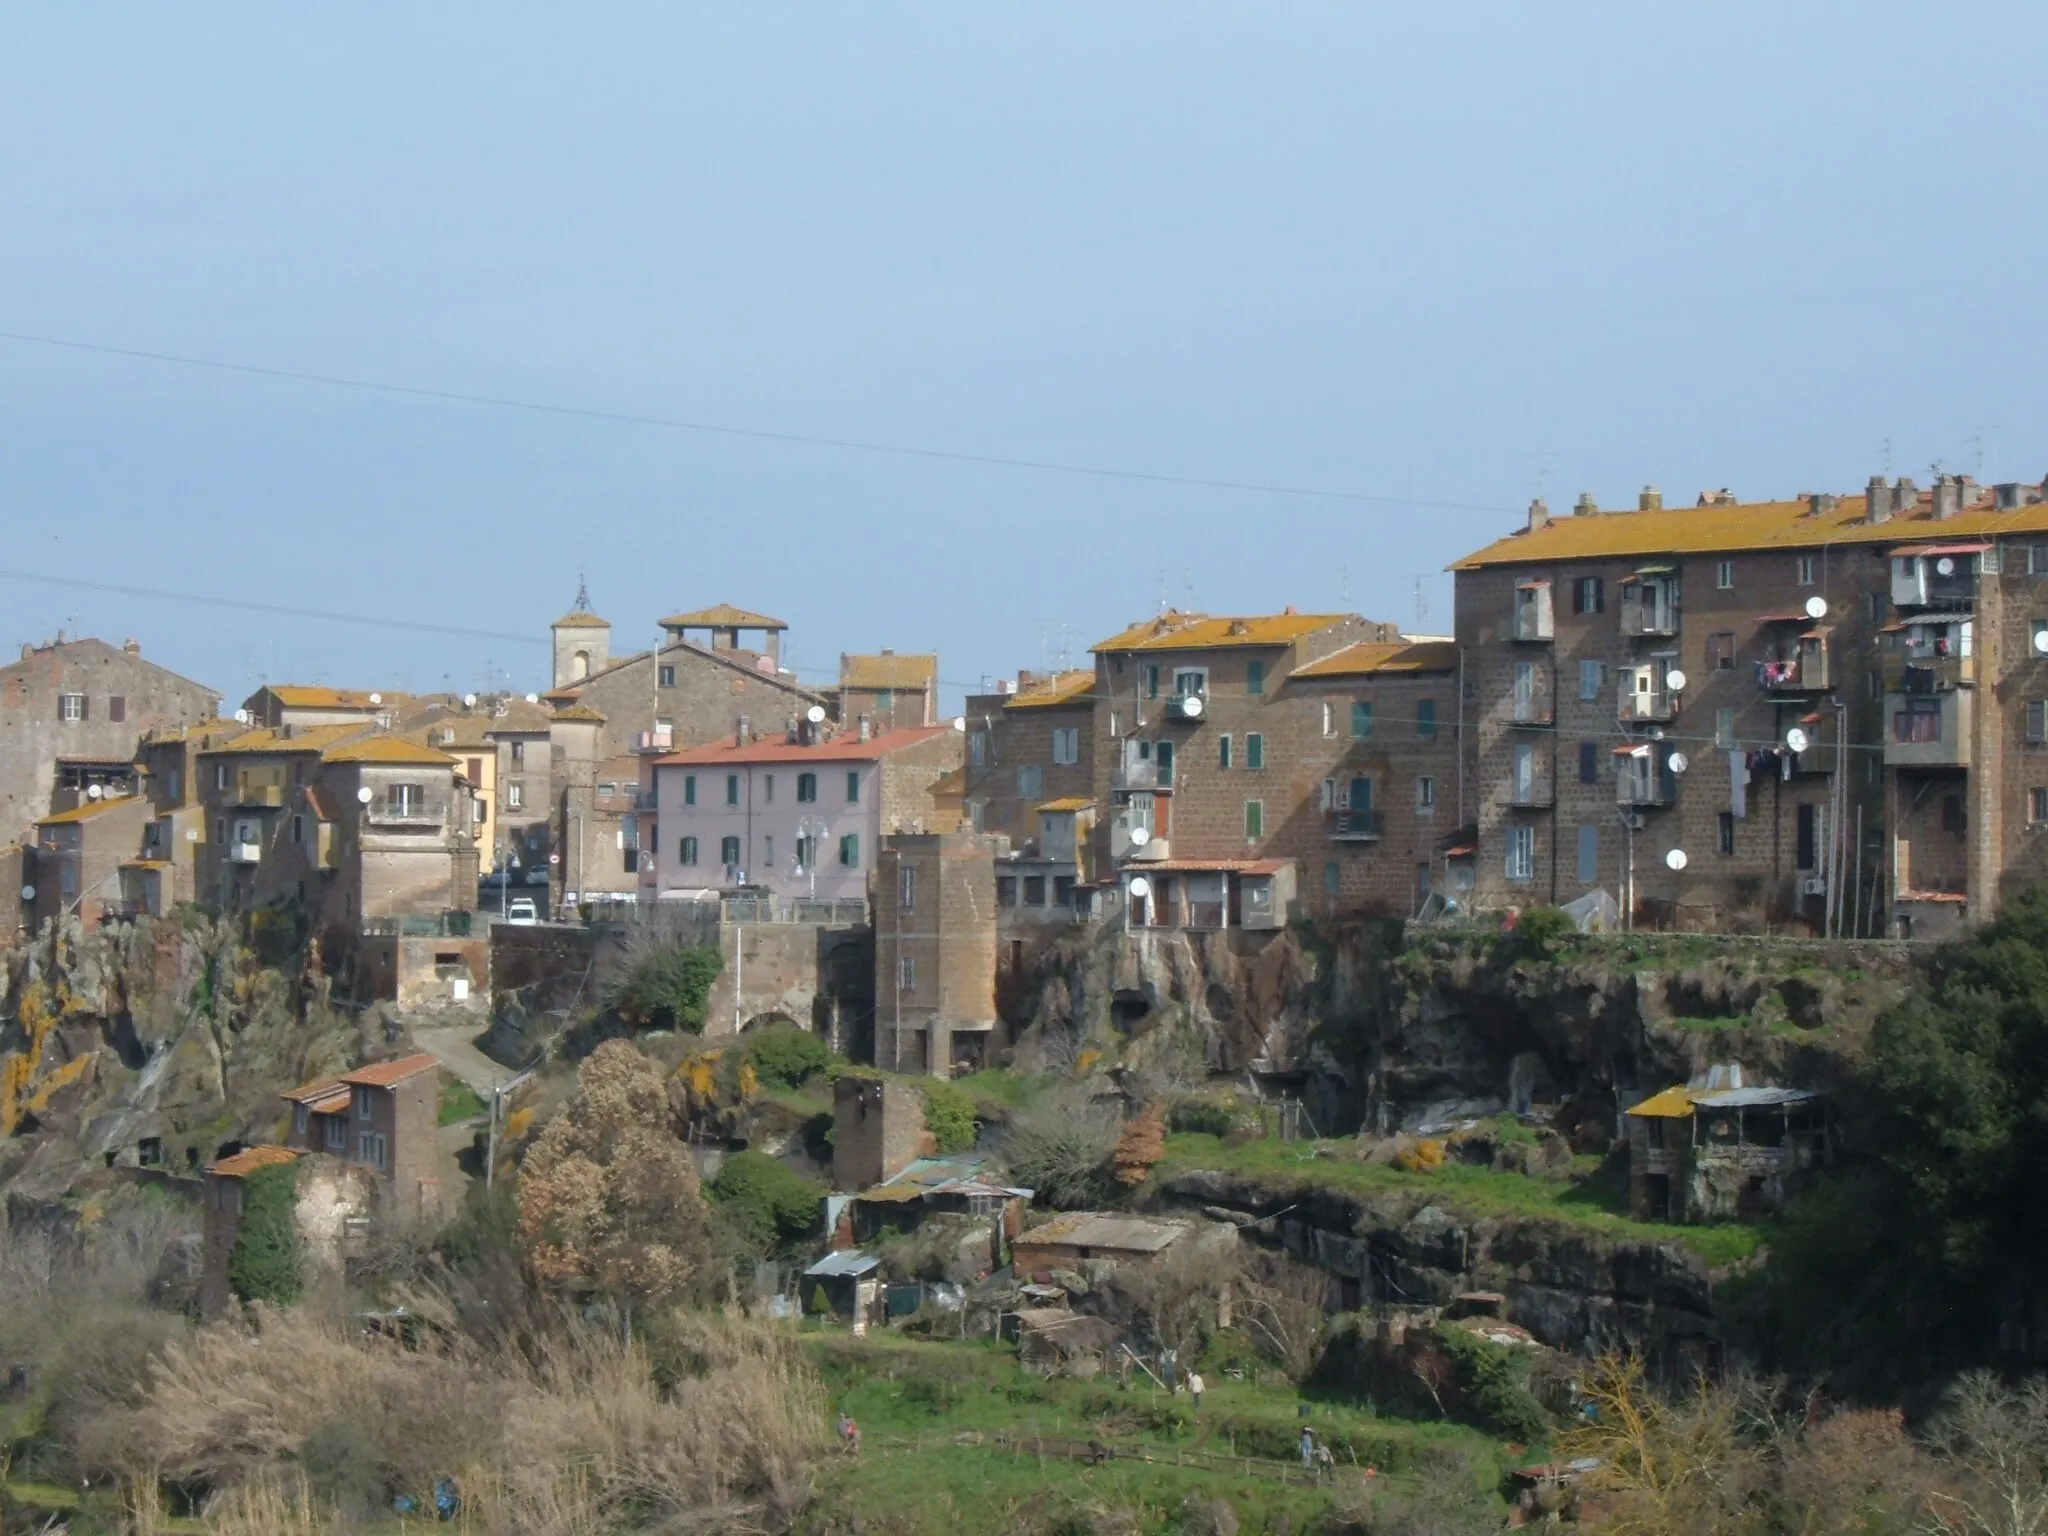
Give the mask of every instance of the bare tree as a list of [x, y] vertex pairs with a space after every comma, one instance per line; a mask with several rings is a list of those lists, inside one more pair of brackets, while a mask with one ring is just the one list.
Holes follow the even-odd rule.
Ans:
[[1258, 1250], [1246, 1260], [1240, 1290], [1240, 1316], [1273, 1356], [1290, 1381], [1298, 1384], [1308, 1377], [1320, 1359], [1330, 1330], [1327, 1309], [1330, 1279], [1324, 1271], [1279, 1253]]
[[1928, 1433], [1929, 1444], [1959, 1478], [1957, 1486], [1930, 1495], [1930, 1519], [1923, 1528], [1936, 1536], [2044, 1536], [2048, 1531], [2048, 1382], [2037, 1376], [2018, 1388], [2008, 1388], [1989, 1372], [1972, 1372], [1958, 1379]]

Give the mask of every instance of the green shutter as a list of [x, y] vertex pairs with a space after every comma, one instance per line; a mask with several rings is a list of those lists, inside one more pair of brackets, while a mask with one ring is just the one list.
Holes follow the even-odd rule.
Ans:
[[1417, 735], [1425, 737], [1436, 735], [1436, 701], [1432, 699], [1420, 699], [1417, 704]]
[[848, 804], [859, 804], [860, 773], [856, 770], [846, 772], [846, 800]]
[[1261, 801], [1249, 800], [1245, 804], [1245, 834], [1248, 840], [1258, 840], [1263, 834], [1263, 805]]
[[1263, 735], [1258, 733], [1247, 734], [1245, 741], [1245, 761], [1247, 770], [1259, 770], [1263, 768], [1264, 757], [1263, 748]]
[[697, 782], [695, 774], [689, 774], [684, 777], [684, 805], [693, 805], [697, 804]]
[[1251, 661], [1247, 663], [1246, 690], [1249, 695], [1263, 695], [1266, 671], [1265, 663], [1261, 661]]
[[1232, 748], [1232, 738], [1227, 733], [1218, 737], [1218, 766], [1220, 771], [1227, 771], [1231, 768]]
[[1352, 705], [1351, 716], [1351, 734], [1354, 739], [1364, 739], [1371, 737], [1373, 721], [1373, 704], [1367, 700], [1355, 700]]
[[859, 834], [846, 834], [840, 838], [839, 861], [843, 867], [859, 867]]

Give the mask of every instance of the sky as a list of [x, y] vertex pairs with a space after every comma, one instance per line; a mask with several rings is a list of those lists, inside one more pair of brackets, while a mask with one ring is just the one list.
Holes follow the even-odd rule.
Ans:
[[[2048, 146], [2034, 97], [2048, 59], [2048, 6], [1957, 3], [1473, 4], [708, 5], [6, 6], [0, 22], [0, 333], [0, 384], [0, 644], [94, 632], [240, 698], [267, 680], [412, 690], [543, 687], [547, 628], [586, 582], [620, 649], [645, 643], [661, 615], [727, 600], [788, 621], [786, 657], [807, 683], [829, 682], [843, 650], [938, 651], [946, 696], [1065, 659], [1166, 603], [1218, 613], [1354, 611], [1432, 633], [1450, 624], [1448, 561], [1516, 527], [1531, 496], [1629, 505], [1645, 483], [1681, 505], [1709, 486], [1760, 499], [1944, 469], [2030, 481], [2047, 472], [2044, 248]], [[568, 409], [539, 411], [161, 362], [49, 340]], [[803, 437], [1170, 477], [1123, 478], [824, 446]], [[377, 619], [360, 625], [56, 584], [55, 579]], [[770, 435], [741, 436], [611, 419], [606, 413]]]

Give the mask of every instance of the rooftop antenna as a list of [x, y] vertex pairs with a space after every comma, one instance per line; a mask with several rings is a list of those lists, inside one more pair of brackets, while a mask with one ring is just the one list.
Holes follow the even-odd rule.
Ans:
[[1348, 609], [1350, 604], [1350, 594], [1348, 572], [1348, 564], [1340, 565], [1340, 608]]
[[1415, 614], [1416, 632], [1420, 634], [1427, 633], [1428, 608], [1423, 578], [1419, 573], [1414, 579]]
[[1885, 477], [1888, 481], [1892, 475], [1892, 440], [1888, 436], [1881, 442], [1882, 469]]
[[1162, 615], [1167, 611], [1168, 604], [1167, 593], [1167, 577], [1163, 566], [1158, 569], [1156, 581], [1157, 597], [1157, 612]]
[[591, 607], [585, 574], [579, 570], [579, 584], [572, 611], [581, 612], [589, 612]]

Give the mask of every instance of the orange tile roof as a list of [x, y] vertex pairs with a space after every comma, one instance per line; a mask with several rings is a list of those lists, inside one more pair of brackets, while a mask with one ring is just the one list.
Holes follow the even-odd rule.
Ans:
[[323, 763], [356, 763], [447, 768], [456, 767], [455, 759], [447, 754], [398, 736], [380, 735], [338, 745], [322, 753]]
[[138, 858], [122, 861], [120, 868], [150, 871], [159, 871], [171, 868], [171, 862], [167, 860]]
[[935, 687], [938, 657], [930, 654], [895, 654], [855, 655], [842, 653], [839, 684], [842, 688], [913, 691]]
[[1050, 678], [1037, 681], [1019, 691], [1005, 702], [1004, 709], [1044, 708], [1087, 701], [1095, 683], [1095, 673], [1088, 668], [1061, 672]]
[[572, 610], [556, 620], [551, 627], [556, 628], [610, 628], [609, 621], [587, 610]]
[[390, 1087], [428, 1070], [438, 1069], [439, 1063], [432, 1055], [419, 1053], [393, 1061], [368, 1066], [341, 1075], [338, 1081], [346, 1084], [377, 1087]]
[[303, 1102], [322, 1097], [338, 1090], [346, 1090], [340, 1076], [328, 1076], [285, 1091], [279, 1096], [291, 1102]]
[[1056, 813], [1077, 812], [1091, 808], [1095, 802], [1086, 797], [1065, 797], [1038, 804], [1034, 809], [1039, 813]]
[[875, 735], [862, 743], [854, 732], [844, 732], [828, 740], [808, 745], [780, 740], [756, 742], [742, 748], [730, 740], [680, 751], [655, 759], [657, 766], [681, 765], [702, 766], [763, 764], [768, 763], [873, 761], [950, 731], [950, 726], [908, 727]]
[[1836, 545], [1898, 546], [1933, 540], [1946, 543], [2017, 533], [2048, 533], [2048, 501], [2001, 512], [1983, 501], [1949, 519], [1936, 522], [1925, 496], [1919, 506], [1875, 525], [1865, 521], [1865, 497], [1860, 493], [1841, 497], [1832, 510], [1811, 516], [1809, 502], [1797, 500], [1556, 516], [1542, 529], [1517, 531], [1451, 564], [1452, 571], [1587, 559], [1805, 549]]
[[266, 1144], [249, 1147], [209, 1166], [208, 1173], [221, 1177], [242, 1178], [262, 1168], [292, 1162], [302, 1155], [298, 1150]]
[[1402, 641], [1392, 643], [1360, 642], [1293, 671], [1291, 678], [1337, 678], [1391, 674], [1449, 671], [1457, 666], [1457, 648], [1454, 642], [1431, 641], [1419, 642]]
[[340, 689], [322, 686], [269, 685], [258, 692], [267, 692], [287, 708], [346, 709], [371, 713], [406, 701], [408, 694], [370, 690]]
[[259, 728], [247, 730], [210, 748], [203, 748], [198, 755], [204, 757], [226, 753], [307, 753], [324, 752], [327, 748], [363, 734], [371, 728], [370, 723], [351, 723], [291, 727], [287, 736], [284, 729]]
[[600, 724], [606, 723], [608, 717], [600, 711], [576, 698], [565, 704], [556, 706], [553, 712], [552, 720]]
[[86, 821], [119, 807], [138, 803], [139, 796], [123, 796], [93, 800], [88, 800], [70, 809], [40, 818], [35, 822], [37, 826], [72, 824]]
[[789, 626], [779, 619], [741, 609], [731, 604], [721, 603], [705, 609], [673, 615], [659, 621], [659, 627], [666, 629], [697, 628], [786, 630]]
[[1284, 646], [1314, 632], [1354, 616], [1347, 615], [1284, 614], [1235, 618], [1185, 614], [1171, 610], [1157, 618], [1133, 626], [1091, 647], [1097, 652], [1208, 650], [1244, 646]]

